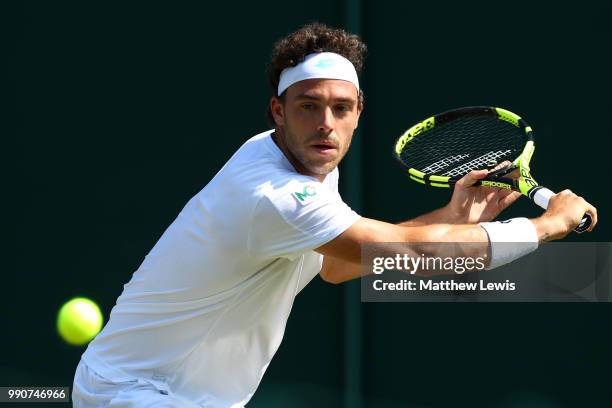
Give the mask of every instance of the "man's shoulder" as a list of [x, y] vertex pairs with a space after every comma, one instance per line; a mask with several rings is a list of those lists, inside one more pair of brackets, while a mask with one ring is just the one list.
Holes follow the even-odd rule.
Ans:
[[298, 173], [293, 167], [271, 138], [272, 130], [268, 130], [252, 137], [246, 141], [226, 164], [220, 173], [224, 176], [224, 181], [238, 187], [243, 186], [248, 186], [262, 193], [272, 195], [276, 192], [281, 194], [286, 190], [292, 190], [296, 186], [317, 181], [312, 178]]
[[320, 210], [324, 210], [329, 205], [343, 204], [341, 199], [333, 189], [325, 182], [320, 182], [314, 178], [302, 175], [298, 173], [288, 173], [278, 177], [278, 178], [263, 186], [258, 195], [258, 202], [263, 203], [257, 207], [262, 211], [271, 211], [280, 213], [289, 218], [303, 214], [309, 214], [313, 216]]
[[269, 130], [251, 137], [243, 143], [233, 155], [226, 163], [222, 171], [226, 168], [233, 168], [234, 171], [240, 172], [244, 170], [251, 172], [257, 172], [258, 168], [266, 167], [266, 171], [271, 171], [269, 167], [282, 169], [285, 165], [283, 156], [274, 143], [271, 136], [273, 130]]
[[209, 200], [215, 200], [222, 196], [241, 201], [257, 201], [265, 196], [273, 197], [282, 196], [286, 191], [298, 189], [300, 185], [308, 181], [312, 182], [311, 178], [301, 175], [295, 171], [271, 139], [272, 130], [251, 137], [238, 149], [201, 192]]

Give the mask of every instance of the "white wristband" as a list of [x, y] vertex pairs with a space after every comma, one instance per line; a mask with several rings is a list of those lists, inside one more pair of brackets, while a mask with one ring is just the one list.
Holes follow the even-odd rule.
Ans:
[[507, 220], [502, 222], [485, 222], [480, 224], [487, 232], [490, 244], [491, 259], [489, 265], [486, 269], [493, 269], [497, 267], [513, 261], [537, 249], [539, 241], [536, 229], [534, 225], [529, 219], [521, 217]]

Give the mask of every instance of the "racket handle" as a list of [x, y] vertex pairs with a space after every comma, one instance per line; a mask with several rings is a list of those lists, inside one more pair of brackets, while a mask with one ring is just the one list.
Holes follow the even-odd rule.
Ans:
[[[557, 194], [544, 187], [538, 186], [534, 190], [530, 197], [537, 205], [546, 210], [550, 199], [552, 197]], [[574, 230], [577, 233], [582, 233], [586, 231], [590, 226], [592, 222], [592, 218], [589, 213], [585, 213], [580, 223]]]

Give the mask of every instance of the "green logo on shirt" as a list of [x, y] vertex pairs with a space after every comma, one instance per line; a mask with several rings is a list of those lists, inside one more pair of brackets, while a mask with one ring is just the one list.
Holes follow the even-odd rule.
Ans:
[[302, 192], [294, 192], [293, 194], [298, 200], [299, 201], [303, 203], [307, 200], [308, 197], [312, 197], [316, 195], [316, 191], [314, 187], [311, 185], [305, 185]]

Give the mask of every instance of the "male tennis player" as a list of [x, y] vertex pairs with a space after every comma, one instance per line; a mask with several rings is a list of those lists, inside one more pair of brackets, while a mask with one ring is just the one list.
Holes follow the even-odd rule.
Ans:
[[[578, 224], [586, 210], [596, 216], [596, 209], [568, 190], [552, 198], [549, 209], [539, 218], [497, 223], [490, 221], [520, 196], [516, 193], [469, 186], [487, 172], [472, 172], [458, 183], [448, 206], [397, 226], [359, 216], [344, 203], [338, 193], [338, 165], [348, 149], [364, 105], [358, 78], [365, 46], [356, 36], [318, 24], [308, 25], [278, 42], [273, 51], [269, 72], [273, 91], [269, 112], [275, 128], [248, 139], [203, 190], [190, 200], [153, 248], [125, 288], [112, 311], [109, 322], [84, 352], [75, 376], [73, 398], [76, 407], [243, 407], [251, 398], [282, 339], [294, 298], [319, 272], [326, 281], [337, 283], [359, 276], [360, 245], [369, 241], [388, 242], [452, 241], [492, 243], [499, 240], [532, 243], [527, 252], [536, 248], [539, 241], [563, 237]], [[491, 264], [511, 261], [523, 253], [491, 253]]]

